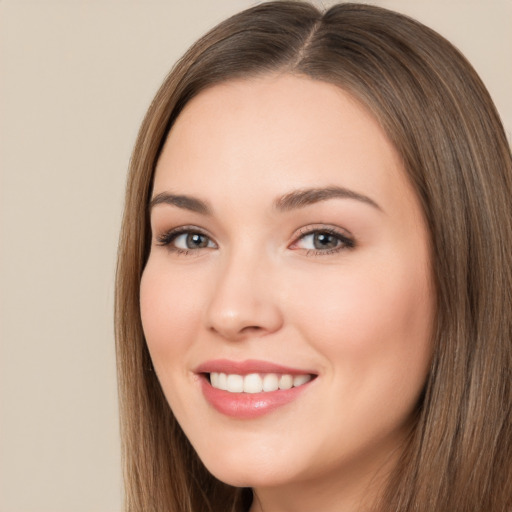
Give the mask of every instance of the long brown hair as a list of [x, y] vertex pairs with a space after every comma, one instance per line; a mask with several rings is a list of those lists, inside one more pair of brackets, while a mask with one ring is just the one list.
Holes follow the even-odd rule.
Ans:
[[323, 13], [306, 3], [284, 1], [265, 3], [231, 17], [204, 36], [180, 60], [160, 88], [143, 121], [132, 157], [119, 250], [116, 301], [116, 333], [127, 512], [188, 512], [245, 510], [250, 502], [250, 490], [239, 490], [221, 483], [206, 471], [172, 415], [152, 367], [142, 330], [139, 309], [139, 282], [149, 250], [150, 232], [147, 209], [155, 166], [165, 138], [186, 103], [206, 88], [223, 81], [274, 72], [288, 72], [335, 84], [352, 94], [373, 113], [397, 149], [422, 205], [431, 238], [437, 306], [433, 361], [410, 439], [379, 503], [379, 512], [504, 512], [512, 509], [512, 167], [510, 149], [492, 100], [470, 64], [450, 43], [418, 22], [385, 9], [359, 4], [339, 4]]

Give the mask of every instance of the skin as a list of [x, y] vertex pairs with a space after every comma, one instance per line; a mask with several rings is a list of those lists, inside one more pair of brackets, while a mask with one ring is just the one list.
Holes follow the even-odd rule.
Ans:
[[[286, 74], [223, 83], [201, 93], [187, 105], [169, 134], [156, 169], [153, 197], [161, 193], [185, 194], [208, 203], [211, 215], [164, 203], [153, 206], [151, 214], [153, 245], [141, 282], [141, 314], [147, 342], [162, 387], [174, 414], [207, 468], [218, 478], [233, 485], [254, 487], [255, 495], [252, 512], [355, 511], [374, 500], [400, 452], [429, 369], [434, 305], [428, 235], [419, 203], [395, 151], [375, 119], [354, 98], [333, 85]], [[296, 400], [261, 417], [241, 420], [218, 413], [204, 398], [194, 369], [205, 361], [218, 358], [240, 361], [258, 359], [314, 372], [317, 376]], [[370, 199], [334, 197], [282, 212], [274, 207], [275, 200], [297, 190], [337, 186]], [[185, 234], [166, 246], [159, 241], [168, 231], [181, 226], [193, 226], [203, 234], [205, 247], [176, 252], [186, 246]], [[353, 241], [352, 247], [333, 236], [331, 251], [315, 244], [311, 230], [333, 229]]]

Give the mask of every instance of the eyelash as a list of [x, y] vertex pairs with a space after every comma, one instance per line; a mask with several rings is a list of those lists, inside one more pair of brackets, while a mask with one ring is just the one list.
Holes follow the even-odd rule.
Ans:
[[356, 244], [354, 239], [343, 233], [336, 228], [323, 226], [302, 228], [299, 231], [299, 235], [293, 243], [292, 245], [296, 245], [300, 241], [308, 236], [316, 234], [325, 234], [333, 236], [340, 242], [339, 246], [325, 250], [312, 249], [308, 249], [305, 256], [324, 256], [355, 248]]
[[176, 228], [162, 234], [157, 237], [157, 242], [159, 246], [166, 246], [168, 250], [176, 254], [181, 255], [188, 255], [193, 252], [195, 252], [199, 249], [184, 249], [176, 247], [171, 245], [180, 235], [187, 234], [195, 234], [203, 236], [211, 240], [211, 239], [208, 235], [198, 228], [194, 226], [181, 226], [183, 227]]
[[[295, 245], [308, 236], [316, 234], [325, 234], [333, 236], [340, 242], [339, 246], [325, 250], [311, 249], [306, 250], [306, 256], [323, 256], [332, 254], [347, 250], [353, 249], [356, 245], [355, 240], [337, 229], [330, 227], [319, 227], [300, 228], [298, 235], [295, 240], [291, 245]], [[198, 251], [203, 248], [189, 249], [184, 249], [173, 246], [172, 243], [181, 235], [186, 234], [193, 235], [197, 234], [205, 237], [211, 241], [211, 239], [205, 232], [194, 226], [182, 226], [182, 227], [171, 230], [157, 237], [157, 244], [160, 246], [166, 246], [170, 252], [180, 255], [189, 255], [194, 252]]]

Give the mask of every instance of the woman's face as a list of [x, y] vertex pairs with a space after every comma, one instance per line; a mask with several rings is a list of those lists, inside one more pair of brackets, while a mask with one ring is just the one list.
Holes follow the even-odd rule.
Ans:
[[234, 485], [270, 489], [296, 489], [316, 483], [361, 481], [395, 459], [428, 374], [431, 351], [431, 332], [435, 308], [429, 257], [429, 239], [417, 197], [407, 180], [399, 157], [374, 118], [351, 96], [331, 84], [284, 74], [221, 84], [202, 92], [186, 106], [170, 133], [157, 166], [151, 208], [152, 246], [141, 284], [141, 314], [147, 342], [158, 378], [175, 416], [208, 469], [220, 479]]

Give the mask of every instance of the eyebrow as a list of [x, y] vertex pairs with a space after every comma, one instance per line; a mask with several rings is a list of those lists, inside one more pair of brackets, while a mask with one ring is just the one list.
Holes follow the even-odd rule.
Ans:
[[[302, 208], [320, 202], [336, 198], [357, 200], [373, 207], [382, 212], [382, 208], [373, 200], [369, 197], [346, 188], [335, 186], [328, 186], [330, 187], [299, 189], [286, 194], [276, 199], [273, 203], [273, 207], [281, 212], [285, 212]], [[213, 213], [212, 209], [207, 202], [191, 196], [183, 195], [177, 195], [166, 192], [162, 192], [153, 197], [148, 205], [150, 210], [155, 206], [161, 204], [166, 204], [201, 214], [209, 216]]]
[[381, 211], [382, 209], [374, 200], [369, 197], [346, 188], [335, 186], [320, 188], [310, 188], [293, 191], [277, 199], [274, 203], [274, 207], [280, 211], [288, 211], [301, 208], [323, 201], [336, 198], [347, 199], [351, 199], [359, 201], [369, 205]]
[[166, 192], [162, 192], [152, 198], [149, 204], [150, 211], [155, 206], [161, 204], [166, 204], [174, 206], [204, 215], [212, 215], [212, 210], [207, 203], [199, 199], [185, 195], [176, 195]]

